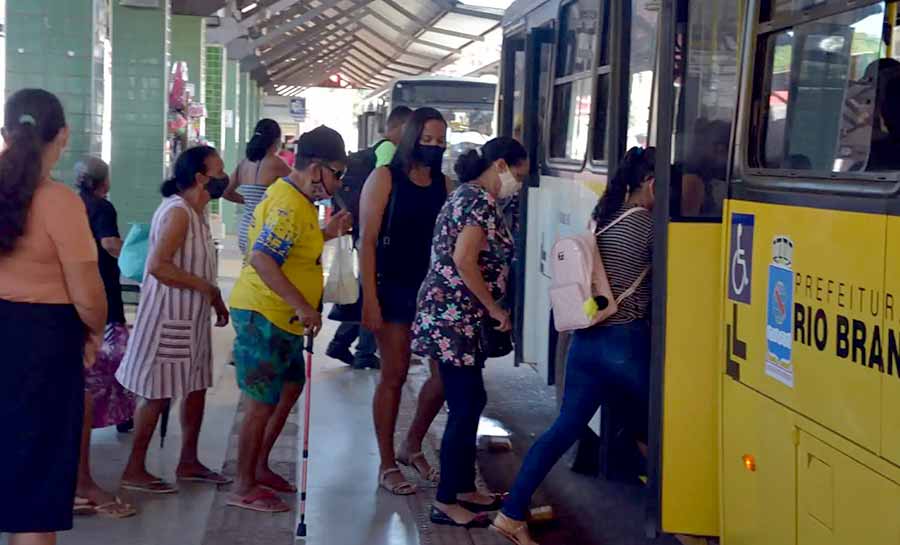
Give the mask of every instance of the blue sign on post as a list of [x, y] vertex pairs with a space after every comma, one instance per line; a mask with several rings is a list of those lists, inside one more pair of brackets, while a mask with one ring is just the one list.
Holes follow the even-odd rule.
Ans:
[[292, 98], [290, 101], [290, 112], [292, 116], [299, 122], [305, 121], [306, 115], [306, 99], [303, 97], [296, 98]]

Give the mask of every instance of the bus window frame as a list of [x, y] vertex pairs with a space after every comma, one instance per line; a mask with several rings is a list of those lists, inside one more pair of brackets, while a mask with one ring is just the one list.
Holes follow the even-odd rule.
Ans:
[[772, 35], [798, 26], [878, 4], [889, 4], [891, 0], [863, 0], [849, 1], [833, 0], [793, 14], [761, 21], [763, 0], [748, 3], [747, 22], [742, 75], [746, 97], [739, 108], [739, 127], [741, 138], [739, 144], [737, 166], [739, 170], [731, 180], [754, 190], [764, 190], [824, 193], [838, 195], [874, 197], [892, 197], [900, 194], [900, 171], [874, 172], [830, 172], [826, 171], [759, 167], [751, 165], [751, 156], [756, 160], [759, 156], [760, 136], [765, 122], [764, 115], [768, 110], [763, 107], [763, 96], [767, 96], [770, 85], [768, 37]]
[[[579, 3], [579, 0], [568, 0], [560, 3], [557, 13], [552, 55], [550, 70], [553, 75], [549, 83], [550, 89], [548, 95], [548, 121], [542, 129], [544, 133], [543, 142], [546, 160], [546, 166], [551, 169], [573, 172], [579, 172], [584, 170], [591, 152], [593, 143], [593, 133], [592, 128], [596, 103], [597, 60], [599, 39], [594, 39], [592, 45], [591, 68], [586, 70], [560, 77], [556, 75], [561, 53], [562, 29], [563, 12], [571, 5]], [[586, 150], [581, 159], [574, 159], [566, 157], [557, 157], [552, 154], [552, 139], [555, 118], [556, 94], [557, 87], [583, 80], [591, 80], [591, 109], [588, 122], [588, 138]], [[599, 17], [594, 28], [594, 36], [599, 35]], [[608, 6], [614, 0], [599, 0]]]

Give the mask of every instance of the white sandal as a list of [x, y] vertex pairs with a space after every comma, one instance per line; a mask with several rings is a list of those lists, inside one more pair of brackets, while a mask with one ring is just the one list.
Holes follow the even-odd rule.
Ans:
[[[397, 462], [402, 465], [409, 467], [415, 470], [418, 475], [425, 480], [432, 483], [438, 483], [440, 480], [440, 471], [429, 463], [423, 452], [411, 453], [407, 459], [401, 456], [397, 456]], [[430, 468], [426, 474], [422, 472], [416, 462], [418, 460], [423, 460]]]
[[391, 468], [381, 472], [379, 479], [379, 486], [383, 488], [394, 495], [403, 496], [412, 495], [416, 493], [416, 489], [414, 485], [410, 483], [405, 479], [402, 481], [392, 485], [387, 482], [387, 477], [395, 473], [403, 474], [399, 468]]

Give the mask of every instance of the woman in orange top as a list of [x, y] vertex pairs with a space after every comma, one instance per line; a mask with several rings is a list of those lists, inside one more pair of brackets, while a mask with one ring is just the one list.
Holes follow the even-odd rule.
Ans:
[[0, 514], [0, 533], [11, 533], [10, 545], [53, 545], [57, 531], [71, 530], [84, 402], [83, 365], [90, 365], [102, 342], [107, 312], [107, 304], [97, 262], [97, 252], [82, 200], [69, 188], [51, 180], [50, 174], [65, 148], [69, 134], [62, 107], [57, 97], [43, 90], [27, 89], [13, 94], [5, 105], [4, 148], [0, 156], [0, 345], [4, 352], [0, 368], [0, 434], [4, 446], [0, 450], [0, 487], [6, 500]]

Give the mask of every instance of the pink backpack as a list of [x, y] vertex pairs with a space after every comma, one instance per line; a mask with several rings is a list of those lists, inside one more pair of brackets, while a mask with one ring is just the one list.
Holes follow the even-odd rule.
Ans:
[[[623, 300], [633, 294], [649, 272], [649, 268], [645, 269], [632, 285], [617, 298], [613, 296], [597, 244], [593, 229], [574, 236], [559, 239], [553, 247], [552, 252], [550, 298], [554, 316], [555, 328], [560, 332], [583, 329], [596, 325], [615, 313]], [[599, 236], [631, 214], [644, 208], [634, 207], [625, 212], [602, 229], [598, 234]]]

